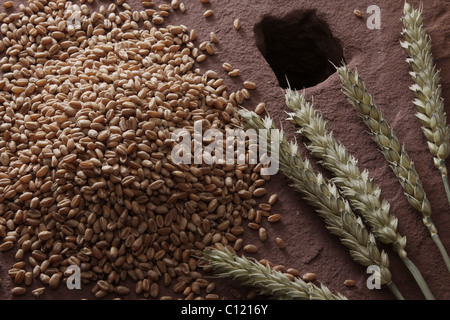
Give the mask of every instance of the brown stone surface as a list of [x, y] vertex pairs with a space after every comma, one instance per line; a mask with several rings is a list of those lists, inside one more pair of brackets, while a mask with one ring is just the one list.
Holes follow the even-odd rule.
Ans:
[[[283, 125], [293, 139], [294, 128], [284, 120], [287, 109], [275, 74], [256, 46], [261, 40], [261, 35], [255, 36], [254, 27], [266, 16], [281, 18], [293, 12], [301, 16], [305, 11], [316, 10], [318, 17], [327, 23], [333, 35], [342, 45], [344, 58], [352, 69], [357, 67], [367, 86], [414, 162], [433, 209], [433, 218], [443, 243], [450, 250], [450, 209], [439, 173], [434, 166], [412, 104], [413, 95], [408, 88], [411, 82], [405, 53], [399, 44], [403, 1], [359, 1], [357, 8], [354, 1], [293, 1], [283, 0], [261, 1], [211, 1], [211, 5], [203, 5], [197, 0], [185, 0], [186, 13], [174, 12], [165, 23], [182, 24], [197, 30], [197, 44], [209, 39], [209, 32], [214, 31], [220, 40], [215, 55], [199, 66], [202, 71], [214, 69], [224, 78], [230, 92], [241, 88], [244, 80], [254, 81], [258, 87], [244, 107], [252, 110], [259, 102], [264, 101], [270, 114], [278, 121], [283, 121]], [[279, 200], [271, 211], [282, 214], [282, 220], [271, 225], [266, 220], [260, 225], [267, 229], [269, 239], [264, 243], [260, 242], [257, 231], [247, 229], [244, 242], [258, 245], [258, 253], [250, 256], [269, 259], [274, 263], [297, 269], [303, 274], [310, 271], [318, 275], [316, 281], [325, 283], [332, 292], [339, 292], [353, 300], [394, 299], [388, 289], [370, 290], [366, 288], [366, 269], [354, 263], [343, 244], [326, 230], [323, 222], [301, 196], [290, 188], [288, 180], [278, 173], [267, 186], [268, 194], [279, 193]], [[416, 264], [437, 299], [450, 299], [450, 276], [419, 215], [409, 207], [400, 185], [385, 160], [368, 134], [365, 126], [341, 93], [337, 75], [333, 74], [321, 83], [306, 89], [307, 96], [314, 99], [316, 108], [322, 112], [336, 138], [346, 145], [348, 149], [359, 161], [360, 168], [369, 170], [370, 174], [381, 187], [383, 197], [391, 203], [391, 211], [399, 218], [399, 231], [409, 239], [406, 248], [412, 261]], [[433, 41], [433, 51], [438, 68], [442, 70], [443, 99], [450, 100], [450, 1], [432, 0], [424, 4], [425, 25]], [[423, 299], [421, 292], [406, 268], [390, 248], [386, 248], [390, 260], [393, 279], [406, 299]], [[7, 274], [13, 255], [9, 253], [0, 255], [0, 299], [8, 299], [12, 285]], [[87, 288], [74, 292], [62, 288], [56, 291], [48, 289], [43, 298], [75, 299], [92, 297]], [[381, 30], [371, 30], [366, 27], [366, 7], [376, 3], [381, 9]], [[231, 299], [230, 288], [238, 288], [238, 283], [217, 281], [217, 292]], [[220, 66], [226, 61], [241, 70], [241, 76], [231, 79]], [[301, 58], [308, 54], [307, 48], [288, 55], [290, 59]], [[287, 248], [280, 250], [275, 244], [275, 237], [282, 237]], [[233, 27], [233, 21], [239, 17], [243, 26], [237, 32]], [[356, 281], [355, 287], [348, 287], [343, 284], [348, 278]], [[352, 12], [358, 8], [365, 14], [361, 20]], [[213, 8], [214, 15], [204, 19], [203, 12]], [[410, 0], [411, 5], [418, 6], [420, 1]], [[450, 113], [450, 104], [446, 102], [446, 111]], [[133, 1], [133, 7], [138, 9], [137, 1]], [[304, 149], [304, 157], [309, 157]]]

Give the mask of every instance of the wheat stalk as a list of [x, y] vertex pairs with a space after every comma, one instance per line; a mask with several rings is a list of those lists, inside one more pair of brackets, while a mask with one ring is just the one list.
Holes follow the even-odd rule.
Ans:
[[211, 248], [203, 250], [203, 258], [213, 270], [217, 276], [222, 277], [231, 278], [238, 281], [243, 285], [255, 288], [258, 294], [271, 296], [276, 299], [281, 300], [348, 300], [341, 294], [334, 295], [326, 286], [322, 284], [318, 287], [312, 283], [307, 283], [296, 276], [293, 281], [279, 271], [274, 270], [268, 266], [264, 266], [253, 258], [239, 257], [227, 250], [223, 251]]
[[449, 271], [450, 271], [450, 259], [440, 239], [436, 228], [431, 218], [432, 210], [429, 202], [413, 163], [404, 148], [400, 146], [400, 143], [395, 133], [383, 116], [382, 112], [376, 105], [372, 97], [367, 90], [362, 80], [357, 71], [354, 73], [345, 65], [336, 69], [342, 84], [343, 90], [349, 101], [353, 106], [366, 125], [370, 130], [373, 140], [377, 143], [385, 157], [402, 186], [409, 203], [415, 209], [421, 214], [423, 222], [428, 229], [444, 260]]
[[398, 219], [390, 211], [390, 204], [385, 200], [380, 199], [381, 190], [369, 176], [367, 169], [360, 173], [356, 158], [349, 153], [343, 144], [339, 143], [328, 130], [328, 125], [314, 108], [313, 103], [308, 103], [303, 95], [288, 89], [285, 94], [287, 106], [294, 112], [289, 113], [289, 120], [300, 127], [299, 133], [306, 137], [311, 143], [306, 147], [316, 158], [321, 159], [320, 163], [336, 177], [331, 180], [340, 188], [341, 192], [349, 201], [352, 207], [366, 222], [377, 239], [384, 244], [392, 245], [394, 249], [409, 269], [427, 299], [435, 299], [417, 267], [408, 258], [405, 250], [406, 242], [406, 237], [402, 236], [397, 230]]
[[402, 33], [405, 40], [401, 42], [401, 46], [406, 50], [410, 57], [406, 60], [409, 64], [412, 70], [410, 73], [415, 83], [410, 88], [414, 93], [416, 97], [413, 103], [418, 111], [416, 115], [419, 119], [422, 126], [423, 132], [428, 141], [428, 146], [430, 151], [434, 158], [434, 163], [441, 173], [448, 200], [450, 203], [450, 190], [447, 167], [445, 162], [450, 153], [449, 141], [450, 139], [450, 129], [447, 124], [447, 118], [444, 109], [444, 102], [441, 94], [440, 73], [436, 68], [431, 50], [432, 46], [432, 42], [423, 25], [422, 8], [416, 10], [405, 1], [404, 10], [404, 15], [401, 20], [404, 26]]
[[385, 284], [398, 299], [404, 299], [392, 281], [387, 254], [383, 251], [379, 251], [374, 236], [365, 227], [361, 220], [353, 213], [347, 200], [340, 195], [335, 185], [326, 182], [321, 174], [315, 174], [308, 160], [303, 161], [297, 143], [289, 143], [283, 130], [271, 130], [276, 129], [272, 119], [268, 116], [262, 120], [256, 113], [245, 110], [239, 110], [240, 114], [245, 121], [244, 127], [259, 130], [263, 129], [267, 130], [267, 144], [279, 144], [280, 150], [279, 158], [281, 171], [293, 182], [292, 186], [301, 193], [306, 201], [315, 207], [317, 212], [324, 220], [329, 231], [340, 238], [342, 243], [348, 248], [354, 261], [366, 267], [373, 265], [378, 266], [379, 270], [380, 283]]

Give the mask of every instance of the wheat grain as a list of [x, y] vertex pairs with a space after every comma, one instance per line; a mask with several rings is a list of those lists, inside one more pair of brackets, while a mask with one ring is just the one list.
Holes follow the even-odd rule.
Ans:
[[383, 251], [379, 252], [374, 235], [368, 232], [361, 220], [354, 215], [347, 200], [340, 195], [335, 185], [327, 183], [321, 174], [315, 174], [308, 160], [303, 161], [297, 144], [288, 142], [283, 130], [276, 130], [272, 119], [268, 116], [262, 120], [256, 113], [245, 110], [240, 110], [240, 114], [245, 121], [244, 127], [257, 130], [264, 129], [270, 131], [267, 135], [268, 143], [278, 143], [280, 147], [280, 154], [279, 158], [281, 171], [293, 182], [293, 187], [302, 194], [305, 199], [316, 208], [317, 213], [323, 218], [329, 231], [340, 238], [342, 243], [348, 248], [353, 259], [358, 263], [364, 266], [377, 265], [380, 269], [380, 280], [382, 284], [386, 284], [397, 297], [402, 298], [392, 281], [387, 254]]
[[252, 254], [257, 252], [258, 250], [258, 249], [255, 245], [249, 244], [244, 246], [244, 251], [247, 253], [252, 253]]
[[385, 244], [392, 245], [395, 251], [408, 266], [412, 267], [411, 271], [427, 299], [433, 299], [433, 296], [425, 281], [416, 267], [408, 258], [405, 250], [406, 242], [406, 237], [402, 236], [397, 230], [398, 219], [390, 211], [390, 204], [385, 200], [380, 199], [381, 190], [374, 180], [369, 178], [369, 172], [365, 169], [362, 173], [357, 164], [357, 159], [348, 152], [344, 145], [338, 142], [328, 130], [328, 125], [314, 108], [313, 103], [306, 101], [305, 96], [288, 89], [285, 94], [287, 106], [294, 112], [289, 113], [289, 120], [300, 127], [299, 133], [306, 137], [311, 143], [306, 147], [315, 157], [321, 160], [321, 164], [336, 176], [332, 180], [339, 188], [344, 196], [348, 199], [353, 209], [366, 221], [377, 240]]
[[428, 229], [434, 242], [436, 243], [449, 271], [450, 271], [450, 259], [438, 235], [437, 229], [431, 218], [432, 210], [413, 162], [407, 153], [404, 147], [401, 147], [398, 139], [394, 131], [385, 119], [380, 109], [378, 108], [357, 71], [354, 73], [345, 65], [336, 69], [341, 81], [344, 93], [361, 118], [369, 129], [373, 139], [378, 145], [403, 188], [408, 201], [411, 206], [421, 214], [423, 222]]
[[283, 239], [279, 237], [278, 236], [275, 240], [276, 245], [281, 249], [285, 249], [285, 245]]
[[235, 29], [235, 30], [239, 30], [241, 27], [241, 22], [239, 18], [238, 18], [234, 20], [233, 25]]
[[[262, 195], [264, 180], [247, 164], [234, 165], [202, 166], [175, 163], [172, 152], [175, 144], [172, 134], [177, 129], [191, 129], [198, 120], [205, 129], [214, 128], [225, 134], [226, 127], [232, 129], [241, 121], [221, 79], [212, 69], [203, 74], [193, 66], [206, 58], [193, 43], [197, 33], [183, 25], [168, 25], [162, 29], [152, 25], [151, 18], [162, 24], [172, 9], [166, 4], [139, 12], [134, 11], [122, 0], [116, 4], [101, 5], [96, 12], [86, 5], [81, 6], [81, 26], [74, 28], [68, 25], [69, 14], [74, 4], [70, 1], [29, 1], [29, 7], [21, 6], [20, 12], [0, 15], [1, 49], [8, 52], [1, 59], [0, 104], [0, 254], [15, 249], [17, 262], [11, 270], [16, 282], [25, 283], [25, 270], [31, 269], [33, 278], [54, 288], [67, 280], [66, 268], [69, 264], [83, 267], [81, 276], [83, 284], [102, 279], [116, 287], [127, 279], [135, 281], [139, 292], [146, 298], [150, 295], [150, 282], [166, 286], [176, 279], [191, 284], [197, 265], [191, 255], [199, 256], [206, 246], [230, 247], [244, 231], [242, 225], [249, 208], [257, 205], [252, 192]], [[103, 287], [95, 291], [97, 298], [114, 292]], [[245, 191], [245, 198], [239, 198], [236, 182], [241, 181], [240, 191]], [[207, 53], [214, 54], [212, 43], [204, 42]], [[138, 21], [144, 20], [145, 29], [139, 30]], [[147, 7], [154, 7], [153, 2], [145, 1]], [[182, 3], [171, 1], [182, 10]], [[228, 187], [224, 187], [225, 176], [229, 180]], [[158, 270], [156, 278], [150, 271]]]
[[234, 279], [247, 286], [251, 286], [255, 288], [260, 295], [268, 295], [280, 300], [347, 300], [344, 296], [340, 294], [335, 295], [323, 284], [319, 287], [313, 284], [305, 282], [297, 277], [292, 281], [285, 275], [278, 271], [274, 270], [268, 265], [264, 265], [252, 258], [240, 257], [232, 254], [228, 251], [221, 251], [213, 249], [208, 249], [203, 252], [203, 257], [219, 277], [229, 277]]
[[204, 15], [205, 18], [207, 18], [213, 15], [213, 10], [209, 10], [205, 11], [203, 15]]
[[416, 98], [413, 103], [418, 111], [416, 114], [421, 123], [423, 132], [428, 141], [428, 146], [430, 151], [434, 158], [434, 163], [441, 173], [445, 188], [448, 200], [450, 203], [450, 191], [447, 168], [445, 162], [450, 153], [450, 129], [447, 123], [447, 117], [444, 108], [444, 101], [441, 95], [440, 72], [436, 68], [431, 50], [432, 46], [432, 42], [423, 25], [422, 8], [415, 9], [405, 1], [404, 10], [404, 15], [401, 20], [404, 26], [402, 33], [405, 40], [401, 42], [401, 46], [405, 49], [409, 56], [406, 60], [412, 70], [410, 73], [415, 83], [410, 88], [414, 93]]
[[356, 281], [351, 279], [348, 279], [344, 281], [344, 285], [348, 287], [352, 287], [356, 285]]
[[357, 9], [356, 8], [353, 12], [356, 17], [361, 18], [363, 17], [363, 13], [359, 10]]

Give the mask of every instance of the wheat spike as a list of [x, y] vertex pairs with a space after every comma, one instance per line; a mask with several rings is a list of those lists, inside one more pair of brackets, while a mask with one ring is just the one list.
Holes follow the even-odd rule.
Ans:
[[314, 108], [312, 103], [308, 103], [303, 95], [298, 94], [291, 90], [286, 90], [286, 104], [293, 112], [289, 114], [290, 118], [288, 119], [300, 127], [299, 133], [304, 136], [311, 142], [307, 147], [310, 152], [316, 157], [321, 160], [322, 165], [333, 173], [335, 177], [332, 182], [336, 184], [358, 214], [363, 215], [364, 220], [370, 224], [373, 232], [377, 239], [386, 244], [391, 244], [396, 243], [400, 250], [399, 253], [405, 259], [407, 255], [404, 249], [406, 243], [406, 239], [397, 233], [397, 218], [389, 213], [389, 204], [386, 200], [381, 201], [380, 196], [381, 190], [370, 177], [366, 170], [361, 173], [357, 164], [357, 160], [346, 150], [345, 146], [337, 142], [332, 134], [328, 132], [328, 125]]
[[281, 171], [293, 182], [292, 186], [301, 193], [306, 201], [315, 207], [317, 212], [324, 220], [329, 231], [340, 238], [342, 243], [348, 248], [354, 261], [364, 266], [375, 265], [379, 267], [381, 284], [387, 284], [396, 297], [402, 299], [401, 294], [396, 290], [391, 278], [388, 257], [385, 252], [378, 249], [374, 236], [366, 228], [360, 219], [353, 213], [347, 200], [340, 195], [335, 185], [326, 182], [321, 174], [315, 174], [308, 160], [303, 161], [297, 144], [288, 142], [283, 130], [270, 130], [276, 129], [272, 119], [268, 116], [262, 120], [256, 113], [245, 110], [239, 110], [240, 114], [245, 121], [244, 127], [257, 130], [264, 129], [268, 130], [267, 143], [277, 143], [280, 147], [280, 153], [279, 158]]
[[437, 230], [431, 218], [432, 210], [429, 202], [413, 163], [403, 147], [400, 146], [400, 143], [395, 133], [383, 116], [382, 112], [376, 105], [372, 97], [367, 90], [364, 83], [356, 70], [354, 73], [345, 65], [337, 69], [338, 74], [341, 81], [344, 93], [359, 115], [370, 130], [373, 140], [377, 143], [396, 176], [401, 184], [410, 205], [421, 214], [423, 223], [426, 225], [434, 241], [438, 247], [450, 272], [450, 259], [438, 236]]
[[424, 219], [431, 216], [432, 210], [413, 163], [403, 147], [400, 143], [395, 133], [388, 123], [385, 119], [381, 111], [376, 105], [372, 97], [368, 92], [362, 80], [359, 76], [357, 70], [354, 74], [347, 66], [338, 68], [338, 74], [341, 80], [344, 92], [364, 122], [370, 129], [372, 137], [379, 146], [381, 150], [401, 184], [411, 206], [421, 213]]
[[410, 73], [414, 82], [410, 88], [414, 93], [416, 98], [413, 103], [418, 111], [416, 114], [421, 123], [423, 132], [428, 141], [428, 146], [430, 151], [434, 158], [434, 164], [440, 170], [446, 191], [448, 200], [450, 203], [450, 191], [447, 168], [445, 162], [450, 153], [449, 140], [450, 142], [450, 129], [447, 123], [447, 118], [444, 109], [444, 102], [441, 94], [440, 73], [436, 68], [431, 50], [432, 46], [432, 42], [423, 25], [422, 8], [415, 9], [405, 1], [404, 10], [404, 15], [401, 20], [404, 26], [402, 33], [405, 40], [401, 42], [401, 46], [405, 49], [409, 56], [406, 60], [412, 70]]
[[217, 276], [231, 278], [239, 282], [245, 286], [251, 286], [257, 290], [258, 294], [271, 296], [275, 299], [282, 300], [348, 300], [343, 295], [339, 294], [335, 295], [323, 284], [319, 287], [311, 283], [307, 283], [297, 277], [292, 281], [285, 275], [278, 271], [271, 269], [269, 265], [265, 266], [252, 258], [240, 257], [233, 254], [228, 250], [222, 251], [212, 248], [204, 249], [203, 258], [213, 270]]
[[289, 120], [300, 127], [299, 133], [307, 138], [311, 143], [306, 147], [316, 158], [321, 159], [320, 163], [335, 176], [332, 180], [338, 187], [343, 195], [348, 199], [353, 209], [366, 221], [377, 240], [385, 244], [391, 245], [412, 273], [427, 299], [435, 299], [419, 271], [408, 258], [405, 250], [406, 242], [406, 237], [402, 236], [397, 230], [398, 219], [390, 211], [390, 204], [385, 200], [380, 199], [381, 190], [374, 180], [369, 178], [369, 171], [360, 172], [356, 158], [349, 153], [343, 144], [339, 143], [328, 130], [328, 124], [314, 108], [313, 103], [309, 103], [303, 95], [288, 89], [285, 94], [287, 106], [294, 112], [289, 113]]

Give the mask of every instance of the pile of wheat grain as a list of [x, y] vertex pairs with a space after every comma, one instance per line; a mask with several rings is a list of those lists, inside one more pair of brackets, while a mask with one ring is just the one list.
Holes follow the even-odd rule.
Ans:
[[[0, 14], [0, 52], [5, 53], [0, 62], [3, 75], [0, 84], [0, 251], [17, 250], [9, 274], [15, 283], [12, 295], [21, 295], [34, 288], [33, 295], [40, 296], [46, 287], [57, 288], [71, 275], [66, 269], [73, 264], [80, 268], [83, 285], [95, 283], [92, 292], [98, 298], [128, 294], [132, 290], [146, 297], [161, 298], [160, 287], [165, 286], [188, 299], [200, 297], [218, 298], [212, 283], [202, 277], [197, 260], [205, 247], [239, 249], [242, 244], [243, 221], [256, 203], [253, 197], [260, 194], [265, 181], [259, 174], [260, 166], [242, 164], [230, 165], [199, 165], [175, 164], [170, 155], [175, 142], [170, 136], [176, 129], [185, 128], [192, 133], [194, 121], [201, 121], [204, 129], [217, 128], [223, 132], [241, 123], [235, 107], [248, 96], [247, 90], [229, 94], [223, 80], [213, 70], [203, 74], [194, 66], [214, 52], [214, 43], [208, 41], [200, 48], [194, 45], [195, 32], [180, 24], [158, 27], [169, 13], [180, 6], [177, 0], [155, 9], [147, 2], [145, 11], [133, 12], [128, 4], [120, 0], [93, 13], [86, 4], [81, 6], [81, 22], [79, 28], [67, 23], [73, 13], [70, 1], [31, 0], [15, 14]], [[136, 281], [135, 289], [122, 285], [128, 278]]]

